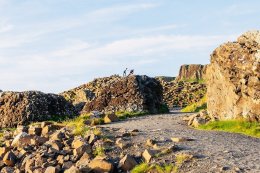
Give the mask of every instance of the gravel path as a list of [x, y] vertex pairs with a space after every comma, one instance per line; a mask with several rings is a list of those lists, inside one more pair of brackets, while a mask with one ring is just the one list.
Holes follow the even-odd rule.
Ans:
[[196, 161], [196, 162], [181, 169], [181, 172], [192, 172], [196, 173], [211, 172], [245, 172], [260, 173], [260, 139], [250, 137], [243, 135], [223, 132], [207, 131], [201, 131], [189, 127], [181, 120], [186, 114], [184, 113], [174, 112], [170, 114], [158, 115], [152, 115], [134, 118], [107, 125], [103, 125], [103, 127], [116, 128], [122, 128], [128, 130], [138, 129], [141, 133], [134, 138], [135, 141], [145, 141], [147, 138], [160, 140], [169, 139], [172, 137], [187, 137], [195, 140], [179, 143], [177, 144], [186, 150], [200, 157]]

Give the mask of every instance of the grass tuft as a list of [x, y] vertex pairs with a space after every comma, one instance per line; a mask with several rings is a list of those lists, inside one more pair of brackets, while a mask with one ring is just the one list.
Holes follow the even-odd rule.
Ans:
[[124, 120], [124, 119], [133, 117], [146, 115], [149, 113], [145, 111], [143, 111], [139, 112], [141, 111], [134, 112], [122, 111], [118, 111], [114, 113], [116, 114], [114, 115], [118, 116], [119, 119]]
[[182, 109], [181, 112], [199, 112], [199, 111], [207, 109], [207, 107], [206, 96], [204, 96], [201, 100], [196, 103], [190, 104], [192, 105], [189, 105]]
[[260, 123], [256, 122], [251, 122], [243, 120], [227, 120], [225, 121], [216, 121], [210, 122], [204, 125], [199, 126], [198, 128], [200, 129], [207, 130], [215, 130], [228, 132], [244, 134], [250, 136], [260, 138]]

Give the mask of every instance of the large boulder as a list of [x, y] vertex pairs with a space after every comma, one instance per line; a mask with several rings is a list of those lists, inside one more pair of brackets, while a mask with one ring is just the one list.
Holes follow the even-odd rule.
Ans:
[[3, 92], [0, 98], [0, 127], [14, 127], [20, 124], [27, 124], [30, 122], [49, 120], [55, 119], [59, 118], [60, 119], [64, 118], [68, 116], [70, 117], [75, 115], [76, 113], [75, 109], [73, 105], [67, 101], [61, 96], [53, 94], [46, 94], [41, 92], [35, 91], [27, 91], [25, 92]]
[[195, 64], [188, 64], [190, 65], [185, 64], [180, 67], [179, 73], [176, 79], [177, 80], [179, 81], [184, 80], [195, 80], [193, 81], [199, 80], [203, 80], [205, 79], [206, 69], [207, 69], [207, 65]]
[[236, 42], [229, 42], [222, 45], [215, 49], [211, 56], [211, 62], [207, 70], [207, 101], [209, 114], [219, 119], [230, 119], [243, 118], [260, 121], [260, 31], [251, 31], [253, 32], [248, 32], [239, 37]]
[[[135, 112], [147, 111], [151, 113], [158, 113], [160, 110], [163, 103], [162, 96], [162, 87], [158, 81], [153, 78], [146, 76], [139, 76], [132, 75], [127, 77], [113, 76], [106, 78], [97, 79], [90, 84], [86, 84], [85, 87], [81, 87], [81, 92], [78, 88], [73, 91], [62, 93], [68, 100], [73, 100], [75, 105], [80, 102], [85, 104], [81, 111], [83, 113], [94, 111], [107, 112], [124, 111]], [[76, 94], [85, 92], [85, 99], [78, 99], [81, 97]], [[85, 91], [89, 91], [93, 93], [93, 98], [90, 99]], [[68, 98], [69, 94], [73, 96], [73, 98]], [[97, 86], [94, 87], [93, 83], [96, 83]], [[76, 103], [74, 98], [78, 98]], [[92, 86], [89, 88], [86, 86]]]

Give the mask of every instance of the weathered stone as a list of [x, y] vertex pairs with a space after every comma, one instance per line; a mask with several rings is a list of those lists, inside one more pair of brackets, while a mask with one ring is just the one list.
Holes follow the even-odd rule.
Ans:
[[242, 118], [254, 121], [260, 121], [260, 50], [260, 31], [251, 31], [240, 36], [236, 42], [230, 42], [223, 44], [216, 49], [214, 51], [211, 56], [211, 62], [207, 70], [207, 98], [208, 112], [211, 117], [216, 117], [214, 118], [223, 120], [232, 119], [240, 119]]
[[70, 168], [64, 171], [64, 173], [80, 173], [80, 171], [77, 167], [73, 166], [70, 167]]
[[14, 166], [17, 161], [17, 157], [16, 156], [12, 151], [8, 151], [5, 155], [3, 159], [4, 163], [8, 166]]
[[200, 126], [201, 125], [205, 124], [207, 121], [204, 119], [200, 117], [196, 117], [193, 119], [192, 126], [196, 128]]
[[41, 128], [43, 128], [49, 125], [52, 125], [53, 123], [54, 122], [45, 121], [41, 123]]
[[147, 163], [149, 163], [151, 160], [155, 155], [155, 151], [146, 149], [142, 154], [142, 156]]
[[91, 154], [85, 153], [84, 153], [81, 158], [77, 161], [76, 166], [80, 168], [86, 168], [89, 166], [87, 166], [89, 162], [90, 162], [92, 157]]
[[21, 147], [26, 145], [30, 145], [31, 143], [31, 139], [33, 139], [33, 136], [31, 135], [26, 134], [28, 133], [23, 132], [19, 134], [13, 139], [11, 146], [16, 147]]
[[4, 167], [1, 171], [1, 173], [14, 173], [15, 169], [12, 167]]
[[73, 105], [65, 100], [62, 96], [57, 95], [53, 94], [45, 94], [41, 92], [35, 91], [27, 91], [25, 92], [2, 92], [0, 99], [0, 113], [1, 111], [0, 127], [15, 127], [19, 124], [26, 125], [30, 123], [30, 122], [47, 120], [52, 118], [53, 115], [63, 117], [77, 115]]
[[57, 140], [51, 142], [51, 147], [55, 149], [60, 151], [63, 147], [64, 146], [61, 141]]
[[89, 137], [88, 143], [91, 145], [92, 145], [97, 141], [98, 137], [94, 134], [90, 134]]
[[20, 125], [19, 124], [14, 132], [14, 136], [15, 136], [23, 132], [28, 133], [28, 127]]
[[174, 142], [183, 142], [188, 141], [188, 139], [184, 137], [174, 137], [170, 139]]
[[74, 165], [73, 162], [69, 161], [65, 162], [64, 162], [62, 166], [63, 171], [64, 170], [68, 169]]
[[146, 143], [146, 147], [147, 146], [153, 147], [154, 143], [155, 145], [156, 143], [157, 142], [151, 139], [147, 139]]
[[31, 126], [28, 130], [28, 134], [33, 135], [41, 136], [42, 128], [41, 127], [37, 127]]
[[9, 151], [10, 151], [10, 148], [8, 147], [0, 147], [0, 157], [3, 158], [5, 154]]
[[137, 164], [136, 160], [134, 158], [127, 154], [128, 155], [126, 155], [120, 160], [119, 165], [120, 168], [127, 172], [128, 171], [132, 170]]
[[91, 146], [87, 144], [83, 144], [85, 145], [81, 145], [80, 147], [76, 148], [73, 150], [73, 154], [76, 158], [80, 158], [84, 153], [86, 153], [90, 154], [92, 151]]
[[112, 172], [113, 172], [114, 166], [113, 168], [113, 164], [107, 161], [100, 159], [95, 159], [91, 161], [88, 165], [89, 168], [96, 173]]
[[75, 149], [80, 147], [85, 144], [85, 143], [84, 139], [80, 138], [75, 138], [72, 142], [71, 147]]
[[119, 120], [117, 116], [113, 113], [111, 114], [107, 114], [104, 118], [104, 123], [108, 123], [115, 122]]
[[124, 149], [128, 148], [130, 145], [130, 144], [125, 141], [121, 138], [118, 138], [115, 143], [116, 143], [116, 144], [119, 148]]

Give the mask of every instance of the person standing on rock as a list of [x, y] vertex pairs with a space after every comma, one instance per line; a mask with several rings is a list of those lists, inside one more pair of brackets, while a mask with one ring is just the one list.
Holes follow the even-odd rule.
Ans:
[[126, 77], [126, 73], [128, 69], [129, 68], [126, 68], [123, 73], [123, 77]]
[[131, 70], [130, 71], [130, 72], [128, 76], [135, 74], [134, 73], [134, 69], [133, 69]]

